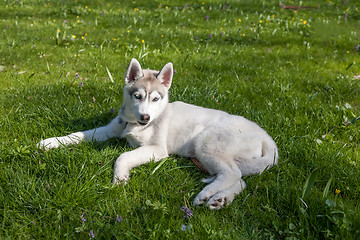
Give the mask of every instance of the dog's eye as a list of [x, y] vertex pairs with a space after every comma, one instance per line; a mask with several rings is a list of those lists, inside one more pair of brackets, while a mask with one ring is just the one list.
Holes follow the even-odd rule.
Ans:
[[134, 93], [134, 97], [139, 100], [141, 100], [141, 95], [136, 93], [135, 95]]
[[153, 100], [153, 102], [157, 102], [160, 98], [159, 97], [155, 97]]

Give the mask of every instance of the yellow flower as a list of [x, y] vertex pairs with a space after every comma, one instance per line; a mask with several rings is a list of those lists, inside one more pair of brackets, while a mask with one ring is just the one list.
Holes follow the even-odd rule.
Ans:
[[58, 30], [59, 34], [61, 30], [59, 28]]
[[347, 13], [349, 10], [350, 9], [346, 9]]
[[162, 33], [161, 37], [163, 38], [164, 36]]
[[114, 38], [111, 40], [115, 41], [118, 39]]
[[130, 30], [127, 30], [128, 33], [130, 33]]
[[338, 189], [336, 189], [335, 192], [337, 194], [339, 194], [341, 191]]
[[71, 37], [75, 39], [76, 37], [76, 35], [71, 35], [73, 36]]
[[276, 16], [274, 15], [270, 16], [273, 18]]
[[262, 23], [264, 21], [260, 20], [259, 22]]
[[347, 54], [349, 54], [349, 51], [347, 51]]
[[242, 22], [242, 20], [240, 19], [238, 19], [238, 22]]
[[220, 27], [220, 31], [224, 30], [222, 29], [224, 28]]
[[84, 39], [84, 36], [80, 37], [83, 39]]
[[303, 21], [304, 25], [308, 22], [306, 20]]
[[85, 36], [87, 36], [87, 33], [85, 33]]
[[145, 41], [143, 39], [142, 41], [143, 45]]
[[54, 18], [53, 20], [54, 24], [56, 21]]
[[206, 3], [203, 1], [202, 4], [203, 5]]

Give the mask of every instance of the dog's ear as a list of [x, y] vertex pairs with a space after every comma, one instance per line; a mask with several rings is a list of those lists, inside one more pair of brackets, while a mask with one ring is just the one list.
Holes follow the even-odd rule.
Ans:
[[141, 67], [139, 62], [134, 58], [132, 59], [131, 59], [130, 63], [126, 71], [125, 76], [125, 84], [129, 84], [135, 81], [139, 78], [143, 77], [143, 75]]
[[158, 78], [164, 86], [168, 89], [170, 88], [172, 80], [173, 74], [173, 67], [172, 63], [167, 63], [161, 70], [157, 76], [157, 80]]

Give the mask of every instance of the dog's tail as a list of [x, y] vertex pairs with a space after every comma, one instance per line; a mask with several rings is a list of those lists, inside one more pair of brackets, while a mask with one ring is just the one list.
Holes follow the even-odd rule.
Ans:
[[278, 150], [276, 145], [275, 143], [271, 138], [271, 141], [262, 141], [262, 158], [264, 158], [268, 161], [267, 162], [271, 163], [271, 166], [276, 165], [278, 162]]
[[246, 161], [242, 160], [238, 161], [238, 164], [241, 170], [243, 176], [245, 176], [255, 174], [260, 174], [267, 169], [271, 168], [272, 166], [277, 164], [278, 162], [278, 150], [275, 143], [272, 139], [264, 139], [262, 142], [262, 156]]

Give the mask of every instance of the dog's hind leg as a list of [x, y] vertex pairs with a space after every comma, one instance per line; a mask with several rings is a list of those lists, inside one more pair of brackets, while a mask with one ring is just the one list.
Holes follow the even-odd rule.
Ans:
[[[234, 171], [224, 170], [216, 174], [216, 179], [205, 187], [195, 198], [193, 202], [194, 205], [202, 205], [206, 203], [209, 199], [214, 201], [209, 201], [208, 205], [212, 210], [211, 204], [213, 204], [222, 197], [223, 202], [220, 207], [227, 201], [232, 200], [236, 194], [242, 190], [241, 186], [245, 187], [245, 182], [244, 184], [241, 178], [241, 173], [239, 169]], [[230, 200], [225, 200], [228, 198]]]
[[223, 208], [222, 207], [226, 204], [228, 204], [232, 202], [236, 195], [240, 193], [245, 187], [246, 186], [245, 182], [241, 179], [240, 180], [235, 182], [232, 186], [224, 190], [217, 193], [211, 197], [208, 201], [206, 205], [208, 206], [210, 210]]
[[245, 183], [241, 180], [242, 173], [237, 163], [234, 158], [237, 151], [238, 143], [233, 141], [238, 136], [232, 132], [226, 129], [221, 129], [217, 127], [212, 127], [205, 130], [196, 137], [195, 142], [195, 151], [196, 157], [202, 165], [210, 174], [215, 176], [216, 178], [201, 191], [195, 198], [193, 202], [194, 205], [202, 205], [209, 201], [208, 205], [210, 209], [217, 209], [223, 206], [227, 202], [232, 201], [235, 195], [239, 193], [245, 186]]

